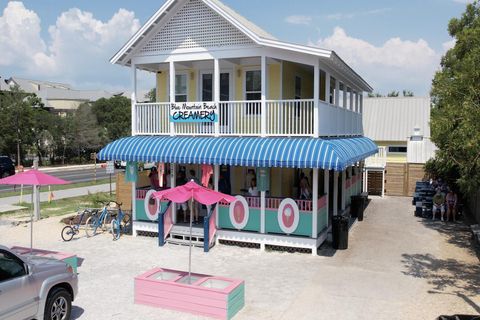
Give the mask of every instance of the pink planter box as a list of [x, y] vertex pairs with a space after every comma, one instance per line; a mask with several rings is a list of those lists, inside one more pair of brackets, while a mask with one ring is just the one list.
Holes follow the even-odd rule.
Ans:
[[74, 273], [77, 273], [78, 261], [77, 256], [74, 254], [50, 251], [38, 249], [33, 248], [32, 251], [30, 248], [20, 247], [15, 246], [11, 248], [12, 251], [20, 255], [27, 255], [27, 256], [31, 254], [35, 256], [39, 256], [43, 257], [52, 258], [63, 261], [72, 266]]
[[187, 272], [159, 268], [155, 268], [135, 278], [135, 291], [134, 295], [135, 303], [164, 308], [205, 316], [221, 319], [230, 319], [244, 307], [244, 281], [212, 276], [191, 273], [191, 283], [189, 284], [189, 278]]

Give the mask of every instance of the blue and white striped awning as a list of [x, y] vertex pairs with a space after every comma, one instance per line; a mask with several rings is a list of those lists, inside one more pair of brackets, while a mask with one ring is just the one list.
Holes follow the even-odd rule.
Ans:
[[347, 167], [376, 153], [378, 148], [373, 141], [365, 137], [340, 138], [334, 139], [307, 138], [275, 138], [241, 137], [156, 137], [135, 136], [121, 139], [111, 143], [101, 150], [97, 157], [102, 160], [115, 160], [170, 163], [187, 164], [203, 164], [260, 167], [309, 168], [317, 168], [342, 171]]

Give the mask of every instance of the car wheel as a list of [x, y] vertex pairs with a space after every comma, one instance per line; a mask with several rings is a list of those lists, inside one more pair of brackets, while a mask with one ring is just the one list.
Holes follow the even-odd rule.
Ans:
[[55, 288], [49, 293], [45, 307], [44, 320], [65, 320], [70, 319], [71, 311], [71, 305], [72, 297], [66, 289], [62, 288]]

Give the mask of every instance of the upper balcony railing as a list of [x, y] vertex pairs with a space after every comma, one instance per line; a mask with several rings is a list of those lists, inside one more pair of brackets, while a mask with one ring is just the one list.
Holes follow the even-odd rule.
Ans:
[[[356, 112], [319, 101], [317, 111], [313, 99], [302, 100], [265, 100], [265, 108], [262, 107], [262, 101], [226, 101], [218, 104], [218, 127], [212, 122], [170, 122], [170, 103], [137, 103], [133, 105], [134, 125], [134, 135], [165, 135], [212, 136], [216, 135], [227, 136], [332, 136], [350, 136], [363, 134], [362, 121], [362, 115]], [[315, 131], [315, 112], [318, 112], [318, 135]]]

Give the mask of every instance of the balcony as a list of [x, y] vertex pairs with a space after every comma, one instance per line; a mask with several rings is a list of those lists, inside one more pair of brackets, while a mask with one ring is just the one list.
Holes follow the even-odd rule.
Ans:
[[362, 115], [358, 112], [319, 101], [318, 107], [313, 99], [305, 99], [301, 100], [266, 100], [264, 108], [261, 101], [234, 101], [222, 102], [218, 104], [218, 122], [194, 122], [182, 123], [170, 121], [170, 103], [136, 103], [132, 105], [134, 118], [133, 127], [133, 135], [157, 135], [190, 136], [255, 136], [276, 137], [280, 136], [297, 137], [314, 137], [355, 136], [363, 134]]

